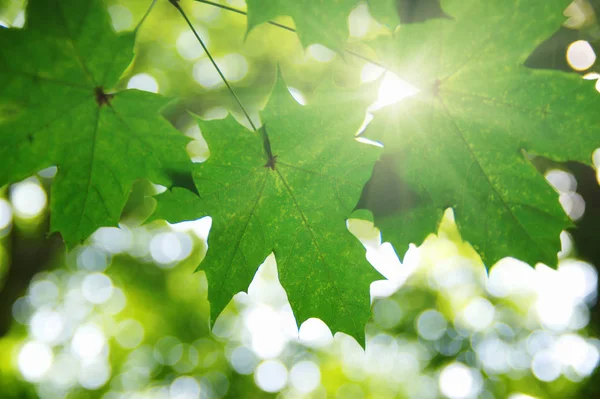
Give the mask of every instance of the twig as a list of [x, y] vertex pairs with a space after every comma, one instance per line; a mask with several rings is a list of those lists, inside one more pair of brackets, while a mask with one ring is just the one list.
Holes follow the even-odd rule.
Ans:
[[[247, 12], [225, 5], [220, 4], [209, 0], [195, 0], [195, 1], [223, 9], [242, 15], [247, 16]], [[343, 49], [348, 53], [367, 62], [377, 66], [389, 72], [389, 68], [388, 68], [380, 63], [370, 59], [353, 51], [348, 49]], [[296, 29], [273, 21], [267, 21], [268, 24], [275, 26], [288, 31], [296, 33]]]
[[221, 70], [208, 50], [204, 42], [199, 35], [195, 29], [193, 25], [180, 5], [178, 0], [169, 0], [172, 5], [179, 11], [194, 34], [196, 38], [200, 44], [207, 55], [209, 59], [228, 89], [235, 99], [249, 123], [253, 130], [257, 132], [257, 129], [244, 106], [239, 98], [225, 77]]

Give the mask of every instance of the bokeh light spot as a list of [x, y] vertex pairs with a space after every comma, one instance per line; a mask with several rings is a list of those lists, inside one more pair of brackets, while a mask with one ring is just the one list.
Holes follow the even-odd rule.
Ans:
[[59, 293], [59, 289], [57, 285], [53, 282], [49, 280], [45, 279], [41, 279], [32, 283], [29, 288], [29, 299], [31, 303], [34, 307], [39, 307], [50, 304], [54, 302], [58, 299]]
[[19, 370], [25, 379], [32, 382], [41, 380], [51, 368], [53, 360], [53, 354], [51, 348], [45, 344], [33, 341], [25, 344], [19, 352], [18, 359], [17, 361]]
[[557, 358], [552, 352], [548, 351], [539, 351], [534, 357], [532, 363], [532, 371], [536, 378], [540, 380], [540, 381], [549, 382], [556, 380], [561, 374], [561, 366], [560, 362]]
[[369, 26], [371, 21], [371, 17], [366, 3], [361, 3], [355, 8], [350, 12], [348, 19], [349, 32], [351, 37], [361, 38], [367, 35], [369, 31]]
[[157, 80], [151, 75], [147, 73], [139, 73], [130, 78], [127, 84], [127, 89], [135, 89], [154, 93], [158, 93], [159, 87]]
[[8, 227], [9, 227], [12, 222], [13, 213], [12, 212], [12, 208], [9, 202], [2, 198], [0, 198], [0, 236], [2, 235], [1, 232]]
[[90, 361], [100, 354], [105, 347], [106, 343], [106, 339], [101, 329], [95, 325], [91, 324], [84, 324], [76, 329], [71, 342], [71, 348], [74, 354], [80, 359], [86, 361]]
[[579, 40], [570, 44], [567, 50], [566, 57], [569, 64], [572, 68], [578, 71], [582, 71], [588, 69], [594, 64], [596, 60], [596, 56], [594, 51], [590, 43], [584, 40]]
[[307, 49], [310, 56], [319, 62], [325, 63], [329, 62], [333, 60], [336, 54], [335, 52], [324, 46], [319, 44], [312, 44]]
[[261, 363], [257, 368], [255, 374], [255, 381], [258, 387], [259, 387], [264, 391], [273, 393], [281, 390], [286, 386], [288, 377], [288, 372], [284, 364], [277, 360], [268, 360]]
[[377, 301], [373, 307], [373, 313], [375, 322], [379, 324], [382, 328], [390, 329], [394, 327], [399, 323], [403, 316], [402, 310], [398, 302], [392, 299], [383, 298]]
[[104, 274], [100, 273], [92, 273], [85, 276], [82, 282], [82, 292], [84, 297], [90, 302], [94, 304], [102, 304], [108, 301], [113, 293], [114, 287], [110, 278]]
[[[177, 50], [181, 57], [187, 60], [194, 60], [199, 58], [204, 55], [204, 52], [193, 32], [189, 30], [184, 30], [178, 37], [176, 42], [176, 46]], [[199, 35], [202, 39], [208, 48], [210, 42], [208, 32], [203, 28], [199, 26], [196, 26], [196, 30]]]
[[138, 321], [131, 319], [122, 321], [118, 326], [115, 338], [119, 344], [123, 348], [132, 349], [138, 347], [142, 342], [144, 338], [145, 332], [144, 328]]
[[86, 246], [78, 253], [77, 258], [77, 266], [80, 268], [95, 272], [101, 272], [105, 270], [108, 265], [108, 261], [106, 253], [98, 248], [91, 246]]
[[557, 190], [562, 193], [570, 192], [575, 191], [577, 187], [577, 183], [573, 175], [565, 171], [557, 169], [553, 169], [548, 171], [545, 176], [547, 181]]
[[[226, 79], [231, 82], [236, 82], [241, 80], [247, 75], [249, 67], [248, 63], [242, 55], [235, 53], [231, 53], [220, 58], [216, 58], [215, 61], [221, 70]], [[224, 83], [212, 64], [209, 59], [203, 58], [195, 63], [192, 72], [194, 78], [199, 84], [207, 89], [215, 89], [225, 85]]]
[[177, 261], [187, 258], [191, 252], [193, 243], [188, 235], [183, 233], [163, 232], [154, 236], [150, 242], [150, 253], [153, 259], [159, 264], [166, 268], [173, 267]]
[[32, 317], [30, 323], [30, 329], [33, 337], [38, 341], [50, 344], [56, 343], [60, 337], [64, 327], [64, 320], [60, 313], [47, 309], [39, 309]]
[[437, 340], [443, 336], [447, 327], [447, 321], [441, 313], [433, 309], [429, 309], [421, 313], [416, 320], [416, 328], [419, 335], [427, 340]]
[[477, 297], [471, 300], [463, 311], [463, 316], [465, 321], [469, 327], [476, 331], [482, 331], [489, 327], [494, 318], [495, 310], [494, 306], [485, 298]]
[[104, 386], [110, 377], [111, 373], [110, 365], [104, 360], [99, 360], [83, 364], [78, 373], [78, 381], [81, 386], [89, 390], [96, 390]]
[[320, 367], [312, 361], [301, 361], [293, 366], [290, 372], [290, 381], [293, 387], [298, 391], [304, 393], [308, 393], [314, 391], [319, 386], [321, 378]]
[[299, 334], [300, 341], [306, 345], [314, 347], [324, 347], [330, 344], [333, 340], [333, 336], [329, 328], [322, 320], [315, 318], [310, 318], [300, 325]]
[[200, 397], [201, 389], [200, 385], [196, 379], [192, 377], [186, 376], [182, 376], [175, 379], [171, 384], [169, 390], [170, 395], [170, 399], [197, 399]]
[[116, 4], [108, 7], [108, 11], [110, 15], [113, 27], [116, 32], [120, 32], [129, 29], [133, 27], [133, 17], [129, 8], [120, 4]]
[[32, 219], [40, 215], [46, 206], [47, 204], [47, 197], [43, 188], [39, 185], [35, 179], [31, 179], [12, 185], [10, 192], [10, 198], [16, 217], [23, 219]]
[[243, 345], [234, 349], [230, 357], [230, 362], [232, 366], [239, 374], [248, 375], [252, 373], [255, 369], [259, 362], [258, 358], [256, 356], [253, 351]]
[[439, 378], [439, 383], [440, 391], [446, 396], [452, 399], [461, 399], [473, 396], [473, 392], [476, 388], [472, 370], [468, 367], [461, 363], [452, 363], [444, 368], [441, 372]]

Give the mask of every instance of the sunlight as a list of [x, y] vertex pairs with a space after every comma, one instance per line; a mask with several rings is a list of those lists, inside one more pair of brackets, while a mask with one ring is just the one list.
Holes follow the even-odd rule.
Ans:
[[383, 78], [379, 90], [377, 101], [369, 107], [369, 111], [375, 111], [384, 107], [398, 102], [403, 99], [411, 96], [417, 94], [420, 90], [401, 79], [395, 74], [391, 72], [387, 72]]
[[299, 90], [293, 87], [288, 87], [288, 89], [293, 98], [301, 105], [306, 105], [306, 99], [303, 93]]

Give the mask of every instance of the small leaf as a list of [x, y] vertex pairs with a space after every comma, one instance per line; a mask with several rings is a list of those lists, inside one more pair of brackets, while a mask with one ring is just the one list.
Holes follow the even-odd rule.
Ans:
[[0, 156], [3, 165], [0, 171], [0, 186], [20, 180], [46, 167], [57, 165], [59, 170], [52, 187], [50, 231], [61, 233], [68, 247], [73, 247], [101, 226], [116, 225], [134, 180], [145, 177], [156, 183], [169, 186], [180, 181], [190, 180], [191, 163], [184, 149], [188, 140], [159, 115], [167, 99], [154, 94], [133, 90], [111, 92], [124, 69], [130, 64], [133, 53], [135, 34], [116, 35], [112, 30], [102, 0], [65, 0], [61, 1], [38, 0], [29, 2], [27, 26], [23, 30], [1, 29], [0, 34]]

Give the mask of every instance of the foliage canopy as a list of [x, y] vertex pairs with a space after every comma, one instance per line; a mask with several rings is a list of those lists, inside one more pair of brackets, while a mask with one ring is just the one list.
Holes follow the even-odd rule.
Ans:
[[[0, 172], [0, 185], [16, 182], [43, 168], [56, 165], [59, 171], [53, 185], [51, 231], [60, 233], [70, 248], [101, 226], [116, 225], [134, 181], [140, 178], [175, 188], [156, 198], [159, 204], [153, 218], [176, 222], [210, 216], [214, 219], [207, 256], [200, 267], [207, 271], [213, 321], [236, 292], [246, 289], [259, 265], [272, 250], [277, 257], [280, 276], [298, 321], [317, 316], [328, 322], [334, 331], [347, 332], [362, 342], [369, 311], [369, 284], [378, 277], [363, 257], [361, 245], [344, 227], [357, 204], [381, 151], [354, 138], [374, 97], [374, 87], [343, 89], [325, 82], [305, 108], [294, 102], [281, 76], [262, 115], [263, 125], [251, 133], [231, 117], [220, 121], [198, 122], [213, 154], [207, 162], [193, 166], [186, 153], [187, 140], [158, 114], [167, 101], [159, 96], [132, 90], [113, 92], [119, 78], [130, 62], [136, 32], [118, 36], [111, 29], [102, 2], [31, 0], [26, 28], [0, 30], [0, 155], [6, 166]], [[573, 74], [527, 69], [523, 65], [533, 50], [561, 27], [569, 0], [521, 1], [445, 0], [434, 18], [416, 18], [417, 24], [404, 24], [370, 43], [382, 65], [415, 87], [418, 94], [379, 111], [361, 136], [383, 143], [383, 158], [412, 199], [385, 214], [374, 208], [375, 223], [400, 254], [435, 230], [445, 209], [452, 206], [460, 232], [478, 251], [487, 266], [506, 256], [555, 265], [560, 246], [559, 233], [572, 225], [558, 203], [557, 195], [531, 163], [531, 155], [591, 164], [591, 154], [600, 144], [598, 113], [591, 112], [600, 100], [592, 85]], [[321, 43], [346, 56], [347, 16], [356, 0], [320, 2], [281, 0], [270, 2], [250, 0], [248, 4], [248, 30], [279, 16], [292, 16], [302, 45]], [[390, 27], [403, 20], [399, 1], [371, 0], [372, 13]], [[177, 0], [169, 1], [185, 15]]]

